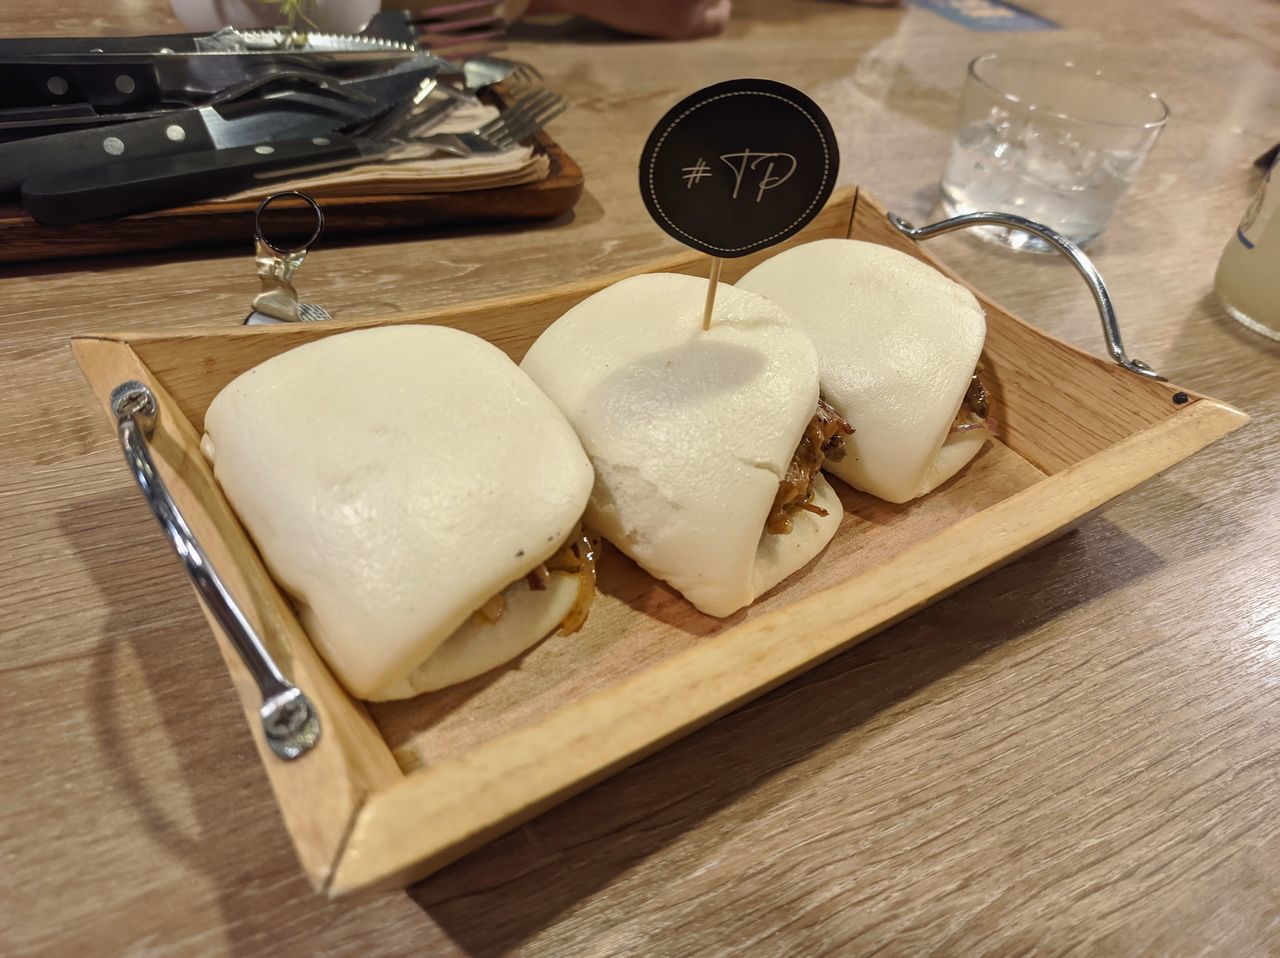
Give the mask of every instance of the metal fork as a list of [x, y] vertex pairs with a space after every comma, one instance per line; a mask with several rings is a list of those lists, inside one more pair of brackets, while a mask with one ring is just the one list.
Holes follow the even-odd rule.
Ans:
[[493, 120], [476, 130], [474, 134], [501, 149], [511, 149], [518, 145], [521, 141], [545, 127], [550, 121], [568, 109], [568, 104], [563, 97], [548, 90], [540, 89], [517, 96], [506, 110]]
[[474, 153], [495, 153], [515, 148], [521, 141], [537, 132], [553, 119], [567, 110], [569, 105], [562, 97], [550, 91], [540, 89], [517, 95], [499, 116], [473, 131], [424, 135], [425, 131], [416, 126], [411, 127], [404, 141], [419, 146], [432, 148], [462, 156]]
[[[455, 99], [432, 103], [420, 112], [409, 109], [399, 110], [389, 123], [385, 118], [352, 135], [361, 144], [360, 151], [366, 161], [400, 149], [397, 159], [414, 160], [440, 151], [464, 158], [474, 153], [498, 153], [518, 146], [520, 141], [540, 130], [545, 124], [569, 108], [563, 98], [544, 89], [517, 96], [499, 116], [475, 130], [450, 134], [428, 133], [459, 105]], [[322, 161], [274, 171], [268, 178], [277, 178], [327, 170], [360, 162], [357, 158], [346, 156], [337, 161]], [[425, 82], [415, 100], [419, 104], [428, 95], [430, 88]]]

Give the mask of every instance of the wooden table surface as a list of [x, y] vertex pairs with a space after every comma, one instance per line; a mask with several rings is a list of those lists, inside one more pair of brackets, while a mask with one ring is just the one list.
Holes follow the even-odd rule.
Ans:
[[[1063, 30], [1029, 33], [972, 33], [923, 9], [861, 9], [819, 0], [742, 0], [726, 37], [682, 46], [622, 40], [586, 26], [529, 28], [509, 52], [534, 62], [576, 105], [552, 130], [585, 169], [588, 189], [572, 218], [542, 226], [322, 246], [299, 275], [304, 293], [342, 317], [368, 316], [537, 287], [634, 265], [673, 246], [645, 215], [633, 181], [640, 144], [662, 111], [695, 86], [757, 73], [806, 87], [830, 114], [842, 141], [843, 174], [912, 218], [929, 215], [966, 60], [992, 50], [1097, 64], [1159, 91], [1173, 110], [1170, 125], [1094, 253], [1112, 288], [1130, 351], [1177, 381], [1251, 412], [1251, 426], [1147, 485], [1080, 529], [645, 761], [405, 892], [328, 905], [301, 876], [233, 693], [188, 584], [123, 468], [110, 431], [73, 364], [66, 340], [74, 333], [240, 321], [256, 286], [249, 250], [108, 258], [1, 270], [0, 515], [0, 953], [7, 955], [411, 955], [1222, 954], [1280, 954], [1280, 347], [1226, 318], [1210, 292], [1215, 261], [1259, 179], [1249, 162], [1280, 137], [1280, 7], [1264, 2], [1127, 3], [1033, 0]], [[947, 236], [930, 247], [1005, 305], [1067, 340], [1100, 351], [1098, 325], [1082, 285], [1065, 264]], [[0, 10], [0, 34], [156, 32], [174, 25], [162, 0], [8, 0]]]

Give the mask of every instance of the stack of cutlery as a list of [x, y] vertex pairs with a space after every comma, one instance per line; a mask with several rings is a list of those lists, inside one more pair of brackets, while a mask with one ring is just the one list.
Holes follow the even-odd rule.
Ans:
[[[473, 53], [493, 41], [501, 21], [477, 15], [481, 8], [493, 12], [492, 0], [467, 0], [436, 14], [428, 24], [407, 13], [381, 13], [359, 34], [337, 35], [278, 29], [135, 37], [0, 39], [0, 194], [18, 194], [29, 214], [45, 225], [65, 225], [240, 192], [265, 179], [376, 161], [388, 154], [390, 146], [412, 143], [419, 156], [501, 150], [534, 133], [566, 107], [562, 99], [541, 88], [539, 75], [528, 66]], [[505, 78], [520, 94], [499, 121], [468, 135], [433, 135], [431, 131], [459, 105], [476, 105], [478, 91]], [[455, 61], [440, 54], [467, 50]]]

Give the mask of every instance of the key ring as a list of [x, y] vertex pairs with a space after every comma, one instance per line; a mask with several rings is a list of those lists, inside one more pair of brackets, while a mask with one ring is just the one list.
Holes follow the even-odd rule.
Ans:
[[[300, 302], [298, 293], [292, 282], [294, 275], [305, 259], [309, 250], [321, 236], [324, 228], [324, 217], [322, 209], [315, 199], [306, 193], [294, 190], [272, 194], [263, 200], [256, 211], [254, 223], [255, 241], [255, 258], [261, 289], [253, 301], [252, 311], [245, 321], [245, 325], [259, 325], [280, 322], [299, 322], [325, 321], [331, 318], [328, 312], [318, 305]], [[286, 249], [276, 246], [267, 239], [262, 230], [262, 216], [272, 203], [285, 198], [299, 198], [310, 206], [316, 217], [316, 226], [310, 237], [298, 246]]]
[[[273, 194], [265, 198], [259, 205], [255, 214], [254, 225], [255, 236], [261, 243], [280, 256], [287, 256], [305, 252], [318, 241], [324, 230], [324, 215], [320, 206], [314, 198], [303, 192], [292, 190]], [[316, 217], [315, 230], [305, 242], [294, 248], [281, 248], [270, 242], [265, 236], [262, 230], [262, 216], [273, 203], [284, 198], [299, 198], [310, 206]]]

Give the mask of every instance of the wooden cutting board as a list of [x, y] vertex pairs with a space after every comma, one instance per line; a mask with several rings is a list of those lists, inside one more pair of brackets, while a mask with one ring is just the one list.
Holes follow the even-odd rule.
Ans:
[[[552, 218], [572, 209], [582, 194], [584, 178], [579, 165], [543, 131], [536, 139], [550, 158], [549, 176], [538, 183], [461, 192], [324, 196], [325, 238], [441, 226]], [[155, 250], [252, 244], [255, 199], [236, 202], [204, 203], [66, 227], [49, 227], [38, 224], [16, 203], [0, 204], [0, 262], [24, 262]], [[311, 211], [272, 207], [272, 219], [283, 231], [295, 227], [304, 234], [311, 230]]]

